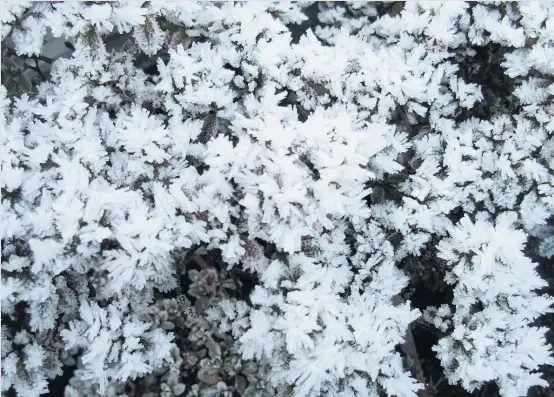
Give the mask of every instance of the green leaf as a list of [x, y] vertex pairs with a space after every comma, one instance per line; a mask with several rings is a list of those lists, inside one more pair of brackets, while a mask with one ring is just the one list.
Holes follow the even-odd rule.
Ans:
[[396, 1], [390, 11], [390, 16], [393, 17], [394, 17], [400, 14], [404, 8], [404, 5], [402, 1]]

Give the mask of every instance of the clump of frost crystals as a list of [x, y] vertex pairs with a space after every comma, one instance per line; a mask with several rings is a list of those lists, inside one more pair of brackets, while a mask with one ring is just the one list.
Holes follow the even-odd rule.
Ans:
[[[293, 391], [293, 396], [346, 395], [378, 396], [383, 388], [390, 395], [413, 396], [421, 386], [403, 369], [402, 360], [394, 347], [402, 342], [408, 325], [419, 316], [419, 311], [410, 309], [409, 302], [393, 305], [393, 298], [407, 285], [408, 279], [394, 264], [391, 257], [368, 252], [366, 262], [352, 260], [351, 248], [347, 243], [346, 225], [363, 223], [371, 213], [364, 198], [370, 191], [362, 189], [365, 181], [393, 168], [398, 151], [405, 151], [400, 138], [383, 124], [358, 124], [353, 113], [344, 108], [318, 109], [303, 123], [298, 120], [293, 109], [277, 106], [283, 95], [276, 95], [269, 86], [259, 102], [246, 100], [248, 117], [237, 117], [232, 128], [242, 132], [233, 163], [225, 159], [224, 137], [217, 138], [209, 149], [218, 153], [209, 158], [210, 172], [231, 173], [244, 195], [241, 204], [249, 216], [246, 226], [249, 236], [272, 241], [284, 252], [274, 256], [266, 266], [256, 268], [262, 282], [251, 295], [252, 308], [245, 308], [243, 302], [224, 301], [219, 309], [210, 311], [211, 318], [220, 322], [224, 331], [231, 331], [239, 340], [243, 358], [261, 360], [271, 368], [271, 381], [280, 392]], [[232, 251], [224, 251], [228, 261], [232, 261]]]
[[[257, 238], [275, 243], [278, 248], [289, 254], [300, 251], [302, 238], [318, 239], [324, 230], [333, 230], [347, 218], [358, 223], [369, 216], [369, 210], [364, 199], [371, 191], [364, 188], [364, 183], [377, 174], [394, 169], [394, 159], [398, 153], [405, 150], [405, 146], [397, 142], [400, 138], [390, 126], [376, 123], [357, 128], [356, 113], [342, 107], [329, 110], [318, 109], [304, 122], [300, 122], [294, 109], [278, 105], [286, 93], [275, 94], [275, 88], [267, 84], [259, 102], [252, 96], [246, 99], [246, 117], [238, 114], [231, 127], [240, 137], [235, 148], [227, 137], [219, 136], [209, 145], [205, 162], [211, 167], [202, 175], [224, 176], [228, 179], [233, 178], [236, 184], [235, 190], [239, 192], [242, 217], [250, 239]], [[227, 244], [222, 248], [226, 262], [235, 263], [243, 252], [239, 248], [233, 249]]]
[[[357, 275], [338, 259], [333, 263], [325, 262], [323, 258], [314, 258], [300, 253], [289, 256], [285, 261], [274, 260], [262, 275], [264, 283], [255, 289], [250, 299], [255, 308], [249, 311], [245, 319], [244, 302], [224, 301], [219, 312], [211, 311], [212, 318], [220, 319], [223, 330], [231, 330], [240, 341], [243, 358], [261, 360], [269, 365], [272, 371], [271, 382], [282, 392], [293, 390], [293, 396], [339, 395], [344, 396], [379, 396], [379, 390], [384, 389], [388, 395], [403, 396], [416, 396], [415, 392], [421, 387], [403, 368], [401, 356], [394, 350], [397, 344], [402, 343], [408, 325], [419, 316], [419, 311], [410, 309], [409, 303], [393, 306], [393, 297], [407, 285], [407, 278], [389, 261], [370, 260], [357, 266]], [[328, 236], [331, 244], [345, 236], [338, 230]]]
[[541, 314], [550, 311], [549, 307], [554, 301], [551, 297], [537, 295], [534, 291], [547, 285], [534, 270], [535, 264], [523, 254], [522, 250], [526, 240], [526, 234], [512, 227], [517, 220], [517, 213], [505, 212], [498, 215], [494, 223], [483, 214], [479, 214], [474, 222], [467, 217], [462, 218], [457, 226], [450, 231], [450, 236], [439, 243], [439, 257], [446, 261], [450, 270], [447, 281], [455, 284], [454, 295], [455, 312], [453, 316], [453, 330], [449, 335], [440, 340], [435, 350], [444, 367], [447, 378], [452, 382], [461, 382], [466, 390], [472, 391], [481, 387], [484, 382], [494, 381], [499, 385], [502, 396], [513, 397], [525, 395], [531, 385], [548, 385], [536, 371], [540, 364], [554, 364], [544, 337], [545, 330], [527, 325]]

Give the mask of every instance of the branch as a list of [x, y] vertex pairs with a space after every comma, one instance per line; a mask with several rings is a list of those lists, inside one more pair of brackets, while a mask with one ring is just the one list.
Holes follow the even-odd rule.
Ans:
[[418, 397], [428, 397], [427, 387], [424, 374], [422, 368], [417, 351], [413, 337], [412, 330], [412, 325], [409, 325], [406, 334], [405, 338], [405, 342], [402, 347], [406, 355], [410, 358], [411, 362], [412, 372], [415, 376], [418, 381], [423, 384], [424, 388], [418, 391]]
[[200, 266], [201, 268], [206, 270], [211, 268], [212, 267], [208, 265], [199, 254], [196, 253], [192, 256], [191, 260]]
[[49, 64], [52, 64], [55, 60], [46, 56], [42, 55], [35, 55], [31, 56], [25, 55], [21, 55], [17, 54], [15, 50], [7, 46], [6, 45], [6, 50], [9, 55], [14, 55], [18, 57], [32, 58], [36, 60], [37, 59]]
[[46, 63], [51, 64], [54, 62], [54, 59], [45, 56], [38, 54], [40, 55], [36, 55], [32, 57], [39, 60], [40, 60]]
[[38, 64], [38, 58], [35, 57], [34, 59], [35, 61], [35, 67], [30, 66], [31, 69], [36, 71], [40, 76], [45, 83], [46, 79], [40, 68]]
[[[418, 397], [428, 397], [427, 385], [422, 367], [420, 362], [412, 332], [412, 327], [411, 323], [408, 327], [405, 338], [405, 342], [401, 346], [402, 351], [405, 353], [407, 358], [410, 363], [410, 369], [412, 373], [419, 382], [423, 384], [424, 388], [418, 391]], [[398, 306], [403, 301], [399, 295], [395, 295], [392, 299], [393, 306]]]

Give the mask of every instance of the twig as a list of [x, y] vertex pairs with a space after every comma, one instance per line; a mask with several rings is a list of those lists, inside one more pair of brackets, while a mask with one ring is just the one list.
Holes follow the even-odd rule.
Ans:
[[191, 260], [197, 264], [203, 269], [206, 270], [211, 268], [212, 267], [208, 265], [199, 254], [195, 253], [192, 257]]
[[435, 382], [433, 382], [433, 378], [431, 374], [430, 379], [429, 385], [432, 389], [432, 391], [433, 395], [437, 393], [438, 386], [446, 380], [447, 379], [443, 376], [440, 376], [439, 380]]
[[51, 64], [54, 62], [54, 59], [48, 57], [43, 55], [32, 55], [34, 56], [21, 55], [17, 54], [15, 50], [7, 46], [6, 45], [6, 50], [9, 55], [14, 55], [19, 57], [32, 58], [36, 60], [38, 60], [37, 59], [46, 63]]
[[52, 64], [54, 61], [54, 59], [39, 54], [34, 56], [35, 60], [37, 59], [49, 64]]
[[410, 325], [407, 330], [405, 338], [405, 342], [402, 347], [406, 355], [411, 359], [412, 363], [412, 371], [418, 381], [424, 385], [423, 389], [419, 390], [418, 397], [428, 397], [428, 394], [424, 375], [419, 358], [413, 337], [412, 330]]
[[34, 58], [35, 62], [36, 68], [31, 67], [33, 71], [34, 69], [40, 76], [45, 83], [46, 79], [39, 66], [38, 62], [38, 58], [36, 57]]
[[485, 383], [485, 384], [482, 389], [480, 395], [480, 397], [484, 397], [487, 389], [488, 387], [488, 383]]

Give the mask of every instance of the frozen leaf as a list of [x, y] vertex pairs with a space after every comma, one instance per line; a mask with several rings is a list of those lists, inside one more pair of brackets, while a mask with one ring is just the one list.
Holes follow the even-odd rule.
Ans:
[[209, 367], [204, 367], [199, 370], [198, 375], [197, 375], [199, 380], [209, 385], [214, 385], [218, 383], [221, 378], [220, 379], [219, 372], [219, 368], [213, 367], [211, 367], [207, 366]]
[[235, 384], [234, 386], [236, 390], [240, 395], [244, 395], [247, 387], [247, 382], [245, 378], [239, 375], [235, 377]]
[[209, 355], [211, 359], [217, 360], [221, 359], [221, 349], [219, 345], [212, 337], [208, 336], [206, 339], [206, 346], [208, 349]]

